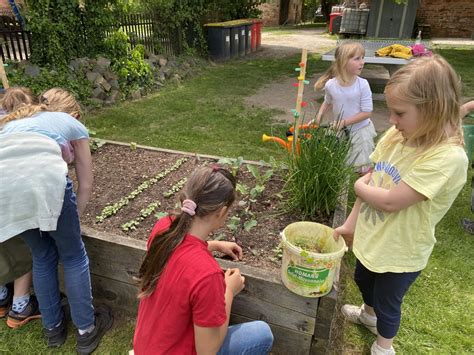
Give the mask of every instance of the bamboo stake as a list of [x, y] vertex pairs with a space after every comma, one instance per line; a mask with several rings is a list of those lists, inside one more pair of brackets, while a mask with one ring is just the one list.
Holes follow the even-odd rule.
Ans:
[[4, 89], [8, 89], [9, 87], [8, 79], [4, 68], [4, 64], [2, 59], [0, 56], [0, 76], [2, 83]]
[[308, 51], [306, 48], [302, 48], [302, 54], [300, 64], [300, 73], [298, 77], [298, 88], [296, 104], [295, 112], [296, 118], [296, 126], [294, 130], [294, 147], [296, 152], [296, 145], [298, 140], [299, 130], [299, 126], [301, 123], [301, 109], [302, 105], [305, 81], [306, 66], [307, 60], [307, 55]]

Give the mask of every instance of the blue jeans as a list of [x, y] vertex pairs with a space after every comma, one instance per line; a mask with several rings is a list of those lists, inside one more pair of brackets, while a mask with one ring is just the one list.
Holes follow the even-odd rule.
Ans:
[[265, 355], [269, 353], [272, 347], [273, 341], [273, 335], [268, 324], [262, 321], [254, 321], [250, 322], [229, 326], [224, 342], [217, 355], [241, 355], [245, 354], [260, 355], [260, 354]]
[[76, 197], [72, 187], [72, 183], [68, 178], [63, 204], [56, 231], [42, 232], [38, 229], [27, 230], [20, 235], [32, 251], [33, 263], [33, 280], [34, 288], [39, 304], [44, 328], [51, 329], [58, 325], [63, 319], [63, 314], [60, 302], [60, 294], [58, 280], [58, 260], [63, 264], [64, 272], [65, 286], [73, 322], [78, 329], [85, 329], [94, 324], [95, 318], [92, 303], [91, 282], [89, 268], [89, 260], [81, 237], [79, 219], [77, 210]]
[[401, 306], [404, 296], [421, 271], [414, 272], [396, 273], [389, 272], [383, 273], [376, 273], [371, 271], [366, 268], [357, 259], [355, 271], [354, 279], [360, 290], [365, 304], [373, 308], [377, 317], [377, 331], [382, 337], [390, 339], [396, 336], [400, 325], [401, 315]]

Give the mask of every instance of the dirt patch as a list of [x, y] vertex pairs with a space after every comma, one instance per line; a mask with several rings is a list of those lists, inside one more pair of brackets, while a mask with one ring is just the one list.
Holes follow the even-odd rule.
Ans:
[[[129, 147], [110, 144], [106, 144], [93, 154], [94, 185], [90, 201], [84, 214], [81, 219], [81, 223], [96, 230], [145, 241], [158, 218], [157, 213], [166, 213], [178, 207], [177, 192], [168, 197], [164, 196], [175, 184], [189, 175], [197, 166], [215, 164], [217, 160], [197, 157], [187, 157], [183, 155], [153, 151], [138, 148], [133, 150]], [[274, 173], [265, 185], [264, 191], [256, 197], [254, 202], [250, 201], [248, 194], [240, 194], [229, 215], [229, 223], [233, 216], [241, 219], [236, 224], [237, 232], [226, 226], [212, 234], [211, 239], [219, 239], [237, 242], [244, 250], [245, 257], [242, 263], [270, 270], [279, 269], [281, 264], [276, 255], [275, 250], [280, 242], [280, 233], [287, 225], [301, 219], [295, 214], [281, 212], [284, 196], [281, 192], [284, 183], [280, 176]], [[147, 188], [120, 208], [116, 208], [116, 213], [103, 219], [99, 224], [96, 217], [101, 215], [104, 207], [115, 204], [128, 195], [143, 183], [164, 172], [181, 158], [187, 158], [178, 168]], [[244, 163], [237, 172], [238, 182], [250, 189], [256, 186], [257, 182]], [[160, 204], [132, 229], [124, 230], [123, 225], [138, 218], [153, 203]], [[244, 228], [245, 223], [255, 219], [257, 225], [247, 230]], [[320, 223], [329, 224], [329, 218], [316, 220]], [[71, 169], [70, 175], [74, 180], [74, 173]], [[259, 167], [259, 171], [263, 172], [265, 168]]]
[[309, 53], [315, 53], [322, 54], [335, 47], [336, 43], [327, 33], [325, 29], [321, 28], [313, 28], [311, 29], [292, 30], [287, 32], [283, 31], [270, 31], [262, 33], [262, 43], [261, 50], [253, 55], [259, 57], [264, 57], [279, 58], [300, 53], [302, 48], [307, 48]]

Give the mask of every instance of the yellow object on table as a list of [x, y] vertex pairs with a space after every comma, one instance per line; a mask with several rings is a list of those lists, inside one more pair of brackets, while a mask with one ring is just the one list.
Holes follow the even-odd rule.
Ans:
[[375, 52], [377, 56], [383, 56], [381, 57], [387, 56], [405, 59], [409, 59], [412, 57], [412, 53], [411, 48], [399, 44], [395, 44], [381, 48]]

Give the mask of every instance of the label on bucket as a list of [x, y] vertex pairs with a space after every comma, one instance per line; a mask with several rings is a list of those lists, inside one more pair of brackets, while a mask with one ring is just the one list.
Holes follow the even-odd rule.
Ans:
[[317, 287], [322, 285], [326, 280], [329, 274], [330, 270], [326, 268], [316, 269], [307, 268], [293, 265], [289, 265], [287, 269], [288, 279], [302, 286], [311, 287]]

